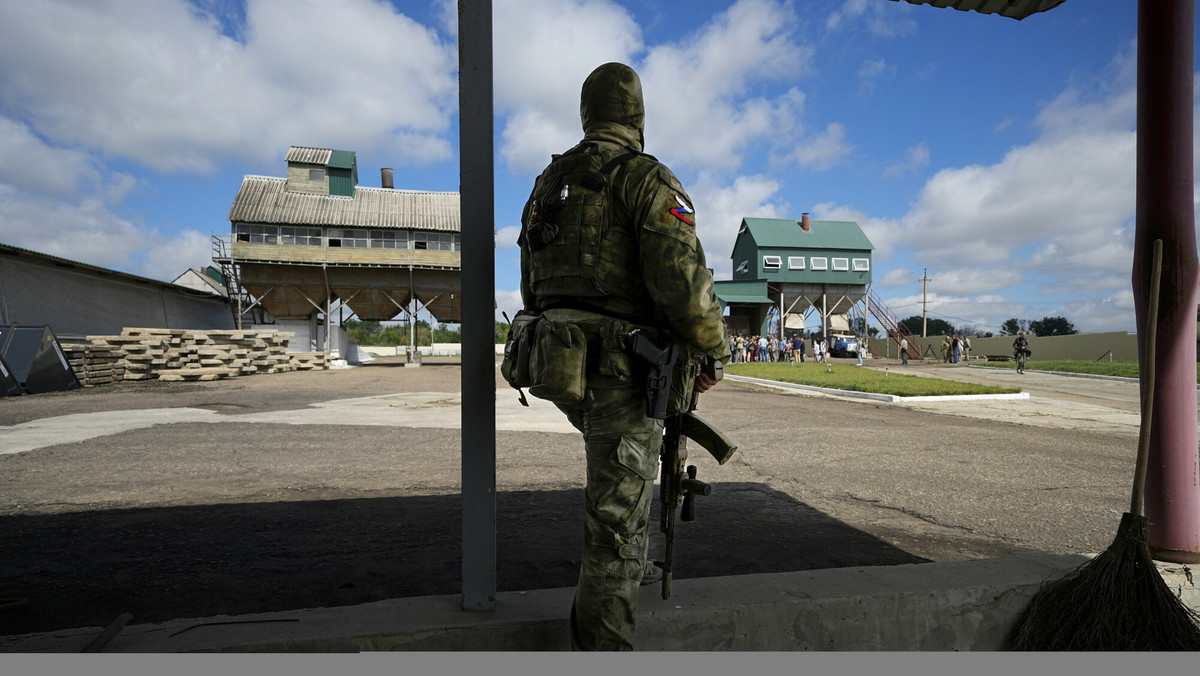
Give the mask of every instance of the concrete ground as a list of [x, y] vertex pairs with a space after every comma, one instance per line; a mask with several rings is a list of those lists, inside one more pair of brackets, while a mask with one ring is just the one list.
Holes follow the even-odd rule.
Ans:
[[[124, 611], [136, 618], [106, 647], [113, 651], [166, 652], [195, 650], [562, 649], [565, 614], [577, 565], [581, 441], [555, 408], [531, 397], [527, 410], [497, 381], [497, 468], [500, 593], [493, 613], [465, 613], [457, 608], [454, 505], [459, 486], [459, 370], [453, 360], [429, 360], [417, 370], [383, 359], [354, 369], [259, 376], [209, 383], [150, 383], [0, 400], [0, 537], [26, 545], [0, 564], [0, 596], [27, 596], [29, 608], [0, 613], [0, 651], [77, 651]], [[730, 381], [704, 396], [700, 412], [738, 441], [740, 452], [724, 467], [692, 452], [714, 494], [698, 503], [699, 520], [677, 530], [678, 577], [672, 602], [645, 588], [638, 644], [643, 649], [993, 650], [1001, 647], [1003, 630], [1042, 580], [1062, 573], [1110, 544], [1129, 496], [1137, 434], [1137, 384], [939, 365], [909, 366], [871, 361], [867, 366], [956, 379], [1020, 383], [1029, 399], [891, 403]], [[306, 518], [322, 525], [301, 551], [308, 565], [297, 574], [283, 555]], [[277, 555], [246, 561], [236, 533], [249, 529]], [[154, 514], [149, 527], [101, 532], [107, 517]], [[187, 522], [215, 532], [209, 539], [163, 535], [165, 525]], [[383, 536], [369, 527], [390, 512], [403, 513], [407, 527]], [[731, 616], [745, 619], [702, 631], [679, 632], [681, 618], [697, 628]], [[132, 556], [158, 562], [120, 580]], [[53, 558], [38, 558], [50, 537], [64, 543]], [[85, 574], [108, 556], [120, 565]], [[86, 618], [70, 610], [86, 601], [93, 606]], [[162, 541], [206, 548], [170, 547], [156, 559]], [[87, 546], [67, 562], [73, 538]], [[290, 594], [294, 605], [278, 606], [278, 597]], [[253, 587], [273, 587], [255, 601]]]

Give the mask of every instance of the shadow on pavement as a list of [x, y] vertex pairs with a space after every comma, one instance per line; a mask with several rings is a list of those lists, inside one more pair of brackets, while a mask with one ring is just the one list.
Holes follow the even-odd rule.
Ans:
[[[0, 563], [0, 597], [28, 598], [28, 607], [0, 612], [0, 634], [7, 635], [106, 625], [126, 611], [135, 623], [357, 604], [398, 597], [452, 594], [461, 592], [461, 499], [456, 495], [254, 503], [5, 516], [0, 519], [0, 540], [6, 553]], [[676, 579], [856, 566], [891, 565], [926, 562], [758, 483], [713, 483], [713, 496], [697, 500], [697, 521], [676, 524]], [[551, 491], [510, 491], [497, 494], [498, 591], [572, 587], [577, 580], [582, 534], [582, 489]], [[657, 501], [652, 511], [652, 557], [659, 557]]]

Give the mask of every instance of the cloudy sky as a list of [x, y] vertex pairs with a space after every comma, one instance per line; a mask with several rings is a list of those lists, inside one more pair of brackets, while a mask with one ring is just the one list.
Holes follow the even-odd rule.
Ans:
[[[640, 72], [647, 98], [647, 150], [672, 167], [696, 203], [701, 238], [718, 280], [730, 278], [732, 246], [741, 217], [752, 216], [856, 220], [875, 245], [874, 291], [901, 317], [921, 313], [922, 279], [927, 270], [929, 315], [995, 332], [1006, 318], [1068, 317], [1081, 331], [1134, 330], [1130, 279], [1135, 189], [1136, 3], [1125, 0], [1074, 0], [1023, 21], [881, 0], [495, 0], [496, 300], [511, 313], [519, 305], [516, 231], [531, 182], [550, 157], [579, 140], [578, 94], [587, 72], [606, 61], [625, 61]], [[396, 188], [458, 190], [456, 3], [451, 1], [309, 0], [0, 0], [0, 242], [162, 280], [211, 263], [211, 235], [229, 233], [228, 210], [244, 174], [282, 176], [290, 144], [356, 150], [361, 185], [379, 186], [379, 168], [394, 167]]]

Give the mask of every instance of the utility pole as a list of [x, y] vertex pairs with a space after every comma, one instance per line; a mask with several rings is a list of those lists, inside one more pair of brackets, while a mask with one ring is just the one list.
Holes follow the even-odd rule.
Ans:
[[922, 326], [922, 338], [926, 337], [927, 311], [927, 285], [930, 280], [927, 276], [927, 268], [923, 268], [923, 277], [921, 281], [923, 282], [923, 303]]

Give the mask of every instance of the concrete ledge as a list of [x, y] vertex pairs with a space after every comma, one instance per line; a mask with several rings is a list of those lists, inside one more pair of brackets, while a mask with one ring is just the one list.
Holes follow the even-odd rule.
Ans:
[[[1028, 557], [892, 566], [829, 569], [787, 573], [675, 580], [671, 600], [662, 601], [658, 585], [643, 587], [636, 645], [642, 651], [1002, 651], [1006, 634], [1044, 581], [1062, 576], [1087, 560], [1085, 556], [1033, 556]], [[459, 595], [397, 599], [356, 606], [312, 609], [256, 615], [174, 620], [166, 623], [128, 626], [104, 648], [106, 652], [139, 653], [217, 652], [488, 651], [556, 651], [569, 649], [567, 622], [573, 588], [499, 593], [493, 612], [462, 611]], [[9, 637], [0, 640], [0, 651], [21, 653], [76, 652], [101, 632], [101, 627]], [[1192, 608], [1200, 606], [1200, 594], [1190, 587], [1182, 597]]]

